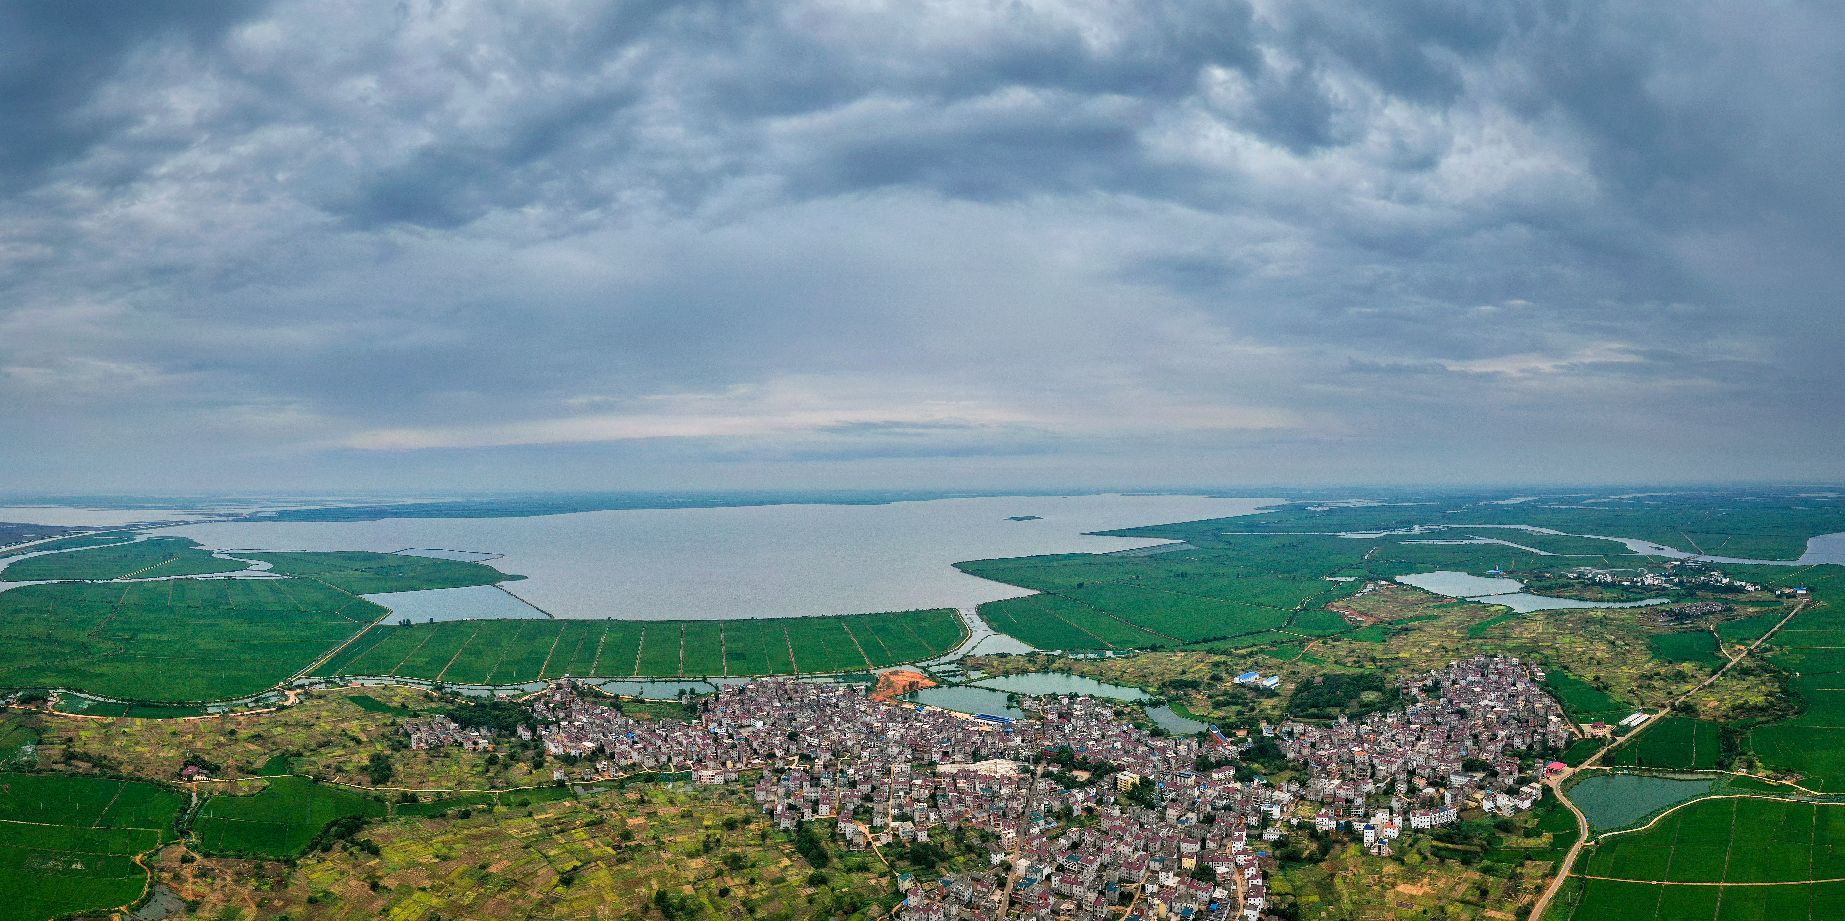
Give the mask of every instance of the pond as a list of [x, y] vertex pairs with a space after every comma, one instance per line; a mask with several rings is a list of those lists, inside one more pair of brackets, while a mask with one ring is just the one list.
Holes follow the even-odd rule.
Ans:
[[717, 688], [716, 683], [704, 681], [648, 681], [628, 680], [601, 682], [595, 686], [610, 694], [652, 700], [670, 700], [679, 696], [681, 692], [699, 695], [714, 693]]
[[1113, 684], [1086, 677], [1056, 672], [1036, 672], [986, 678], [977, 682], [975, 686], [1020, 694], [1039, 696], [1050, 695], [1082, 695], [1124, 701], [1144, 700], [1151, 696], [1137, 688]]
[[1522, 591], [1525, 585], [1517, 579], [1481, 577], [1462, 572], [1437, 571], [1396, 577], [1395, 581], [1441, 595], [1507, 607], [1518, 613], [1564, 609], [1603, 609], [1647, 606], [1664, 603], [1669, 599], [1655, 598], [1629, 602], [1595, 602], [1539, 595]]
[[1568, 796], [1583, 813], [1594, 833], [1640, 824], [1649, 817], [1674, 805], [1708, 794], [1717, 781], [1707, 777], [1682, 776], [1678, 777], [1619, 773], [1595, 773], [1577, 782], [1568, 789]]
[[1209, 727], [1207, 723], [1181, 716], [1168, 705], [1163, 704], [1146, 708], [1147, 715], [1160, 727], [1175, 735], [1191, 735], [1203, 731]]
[[1026, 717], [1026, 712], [1008, 703], [1008, 694], [1002, 691], [972, 686], [950, 686], [924, 689], [905, 696], [906, 700], [970, 714], [986, 714], [1021, 719]]

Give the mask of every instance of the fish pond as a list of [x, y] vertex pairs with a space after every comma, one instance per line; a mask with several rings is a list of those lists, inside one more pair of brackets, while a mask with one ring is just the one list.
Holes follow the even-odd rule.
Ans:
[[1709, 794], [1716, 785], [1715, 778], [1692, 776], [1665, 776], [1622, 773], [1594, 773], [1574, 783], [1568, 790], [1569, 797], [1583, 813], [1592, 831], [1597, 833], [1633, 826], [1673, 806]]

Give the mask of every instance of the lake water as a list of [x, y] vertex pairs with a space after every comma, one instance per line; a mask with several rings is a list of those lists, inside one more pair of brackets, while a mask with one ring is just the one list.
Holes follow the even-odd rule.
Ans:
[[1619, 773], [1597, 773], [1581, 779], [1568, 789], [1569, 798], [1579, 807], [1594, 833], [1633, 825], [1672, 806], [1706, 794], [1713, 788], [1715, 781], [1708, 777], [1689, 777], [1681, 778]]
[[[956, 561], [1067, 552], [1110, 552], [1156, 545], [1159, 541], [1088, 536], [1084, 532], [1254, 513], [1275, 500], [1148, 495], [992, 497], [899, 502], [882, 505], [790, 505], [718, 508], [619, 510], [520, 518], [405, 519], [347, 522], [224, 522], [180, 526], [162, 531], [221, 549], [400, 551], [410, 547], [501, 554], [491, 565], [529, 578], [506, 586], [513, 593], [557, 617], [647, 619], [805, 616], [940, 607], [972, 608], [980, 603], [1028, 594], [1025, 590], [969, 576], [951, 568]], [[1029, 514], [1039, 520], [1007, 520]]]
[[1395, 581], [1440, 595], [1507, 607], [1518, 613], [1563, 609], [1598, 609], [1638, 607], [1664, 603], [1669, 599], [1660, 598], [1629, 602], [1595, 602], [1538, 595], [1522, 591], [1523, 583], [1516, 579], [1481, 577], [1453, 570], [1398, 576]]

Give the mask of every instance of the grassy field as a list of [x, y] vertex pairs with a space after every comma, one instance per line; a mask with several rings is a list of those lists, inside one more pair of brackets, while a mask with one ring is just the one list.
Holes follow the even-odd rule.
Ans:
[[247, 563], [216, 558], [192, 541], [176, 538], [154, 538], [135, 542], [45, 555], [20, 560], [7, 566], [3, 572], [8, 581], [97, 580], [162, 577], [236, 572], [249, 568]]
[[178, 792], [156, 785], [108, 778], [68, 775], [0, 773], [0, 874], [0, 920], [34, 921], [58, 915], [103, 911], [137, 901], [147, 885], [148, 873], [135, 859], [173, 839], [173, 824], [185, 800]]
[[78, 583], [28, 586], [0, 593], [0, 687], [65, 687], [117, 698], [154, 702], [180, 702], [225, 699], [261, 692], [294, 673], [383, 613], [381, 607], [308, 580], [176, 580], [122, 584]]
[[242, 557], [270, 562], [273, 572], [317, 581], [354, 594], [379, 593], [495, 584], [525, 577], [506, 574], [486, 564], [402, 554], [363, 552], [254, 552], [237, 554]]
[[247, 793], [239, 783], [236, 795], [224, 791], [210, 796], [200, 808], [191, 828], [199, 851], [207, 855], [286, 859], [303, 853], [328, 824], [347, 817], [372, 818], [386, 814], [383, 802], [345, 788], [317, 783], [305, 777], [281, 776], [255, 782], [263, 788]]
[[325, 663], [318, 674], [396, 676], [463, 684], [519, 684], [545, 677], [702, 677], [855, 671], [926, 659], [945, 653], [962, 639], [963, 625], [951, 609], [830, 617], [711, 621], [493, 620], [380, 626]]
[[461, 918], [603, 919], [661, 917], [656, 893], [666, 893], [682, 917], [790, 919], [844, 917], [865, 909], [884, 909], [896, 902], [892, 877], [874, 857], [832, 849], [826, 870], [818, 872], [738, 789], [672, 789], [659, 785], [635, 785], [619, 791], [508, 808], [480, 806], [442, 819], [398, 819], [366, 827], [362, 836], [379, 847], [375, 856], [357, 848], [339, 848], [305, 858], [292, 871], [212, 859], [184, 865], [166, 855], [157, 868], [184, 898], [197, 901], [196, 917], [243, 921], [284, 916], [300, 919]]

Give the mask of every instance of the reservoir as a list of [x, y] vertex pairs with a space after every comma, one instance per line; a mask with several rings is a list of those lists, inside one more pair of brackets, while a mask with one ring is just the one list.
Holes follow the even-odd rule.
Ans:
[[1001, 496], [897, 502], [880, 505], [788, 505], [603, 511], [515, 518], [415, 518], [327, 522], [236, 521], [186, 525], [163, 530], [217, 549], [404, 551], [424, 547], [454, 558], [499, 553], [490, 566], [529, 577], [505, 586], [518, 597], [559, 618], [692, 619], [826, 615], [941, 607], [971, 608], [983, 602], [1024, 595], [1028, 591], [960, 573], [951, 564], [962, 560], [1075, 552], [1105, 553], [1160, 545], [1158, 540], [1087, 536], [1086, 532], [1254, 513], [1272, 500], [1167, 495]]

